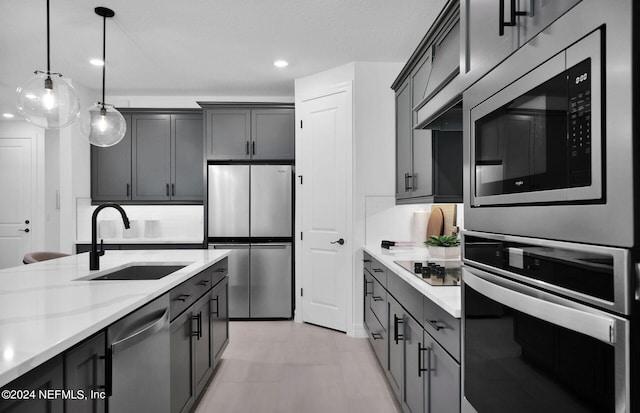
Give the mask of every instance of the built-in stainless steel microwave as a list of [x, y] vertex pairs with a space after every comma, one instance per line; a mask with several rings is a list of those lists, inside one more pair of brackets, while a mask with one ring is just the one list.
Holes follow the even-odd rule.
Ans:
[[637, 201], [640, 186], [637, 157], [639, 153], [634, 124], [637, 111], [634, 76], [639, 70], [633, 63], [634, 49], [631, 1], [604, 2], [593, 0], [583, 0], [466, 89], [463, 95], [463, 127], [465, 228], [470, 230], [619, 247], [640, 246], [636, 234], [640, 234], [640, 205]]
[[478, 207], [498, 205], [603, 202], [603, 190], [602, 75], [602, 38], [601, 29], [596, 31], [567, 48], [471, 109], [471, 207]]

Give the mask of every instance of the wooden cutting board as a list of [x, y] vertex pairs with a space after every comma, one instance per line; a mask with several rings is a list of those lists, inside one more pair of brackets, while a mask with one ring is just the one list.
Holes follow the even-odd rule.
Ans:
[[434, 235], [436, 236], [443, 235], [444, 225], [444, 215], [442, 209], [438, 207], [432, 207], [427, 226], [427, 232], [426, 230], [427, 239]]

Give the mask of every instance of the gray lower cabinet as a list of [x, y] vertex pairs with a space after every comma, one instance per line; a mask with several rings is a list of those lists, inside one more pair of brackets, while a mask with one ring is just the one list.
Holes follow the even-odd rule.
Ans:
[[294, 110], [292, 104], [275, 104], [271, 105], [245, 104], [212, 105], [203, 103], [205, 109], [206, 125], [206, 147], [207, 159], [224, 161], [235, 160], [291, 160], [295, 158], [294, 141]]
[[212, 267], [175, 288], [171, 293], [171, 413], [189, 412], [208, 382], [228, 342], [228, 260], [224, 259]]
[[425, 407], [425, 398], [429, 398], [429, 394], [425, 392], [425, 373], [423, 365], [424, 350], [423, 331], [422, 327], [408, 314], [404, 316], [403, 330], [404, 372], [403, 381], [404, 387], [402, 393], [402, 404], [406, 411], [413, 413], [417, 413], [430, 412]]
[[392, 296], [388, 296], [388, 301], [389, 311], [388, 309], [389, 319], [389, 355], [387, 375], [388, 381], [398, 401], [402, 399], [402, 385], [404, 365], [404, 324], [405, 318], [403, 309], [397, 301]]
[[16, 392], [24, 390], [33, 391], [33, 396], [26, 400], [23, 394], [21, 399], [15, 394], [9, 394], [17, 397], [8, 398], [4, 397], [0, 398], [0, 413], [62, 413], [64, 410], [62, 398], [39, 398], [37, 393], [40, 391], [63, 389], [63, 361], [62, 356], [58, 356], [12, 382], [2, 389]]
[[211, 346], [211, 357], [215, 366], [220, 359], [224, 350], [229, 342], [229, 315], [228, 298], [229, 286], [228, 277], [225, 277], [212, 291], [210, 295], [211, 303], [211, 333], [212, 337]]
[[459, 413], [461, 409], [460, 403], [461, 399], [461, 368], [454, 358], [449, 355], [427, 332], [424, 332], [423, 352], [421, 359], [425, 377], [425, 389], [424, 391], [426, 403], [425, 412], [440, 413]]
[[87, 398], [83, 399], [70, 399], [64, 401], [66, 413], [100, 413], [106, 411], [106, 398], [93, 396], [99, 392], [106, 392], [105, 362], [106, 358], [106, 334], [102, 332], [64, 353], [64, 376], [65, 390], [82, 390]]
[[202, 114], [197, 112], [176, 112], [159, 110], [138, 112], [128, 111], [122, 114], [127, 122], [127, 133], [121, 142], [109, 148], [91, 147], [91, 183], [92, 203], [111, 201], [139, 203], [201, 203], [203, 199], [203, 127]]
[[[460, 413], [460, 381], [460, 320], [450, 315], [444, 310], [412, 287], [393, 272], [383, 266], [368, 254], [364, 253], [364, 324], [369, 336], [371, 345], [386, 375], [390, 387], [406, 413]], [[377, 317], [374, 296], [385, 296], [386, 309], [384, 320]], [[372, 269], [379, 269], [378, 275], [384, 273], [386, 277], [374, 277]], [[385, 286], [380, 280], [386, 280]]]
[[175, 319], [171, 323], [171, 355], [170, 359], [171, 379], [171, 413], [188, 412], [193, 405], [195, 401], [194, 370], [193, 357], [194, 352], [192, 342], [193, 323], [191, 312], [187, 311]]

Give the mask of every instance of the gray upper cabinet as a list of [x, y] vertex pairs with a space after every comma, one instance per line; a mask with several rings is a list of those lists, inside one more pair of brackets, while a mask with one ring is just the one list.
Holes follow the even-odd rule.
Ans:
[[282, 160], [293, 159], [295, 155], [294, 148], [294, 109], [258, 109], [252, 111], [252, 138], [251, 149], [252, 159], [259, 160]]
[[516, 0], [514, 11], [511, 7], [512, 2], [507, 0], [462, 0], [461, 7], [461, 12], [464, 36], [465, 73], [471, 73], [474, 79], [478, 79], [489, 71], [516, 50], [530, 40], [579, 2], [581, 0]]
[[171, 199], [175, 201], [202, 201], [203, 197], [204, 174], [203, 163], [203, 122], [201, 114], [177, 114], [171, 116], [171, 151], [172, 155], [171, 162]]
[[402, 199], [409, 198], [411, 194], [409, 187], [409, 180], [412, 173], [412, 157], [411, 96], [411, 91], [408, 80], [396, 92], [395, 100], [396, 108], [396, 199]]
[[447, 5], [392, 85], [395, 92], [396, 114], [396, 199], [398, 203], [462, 202], [462, 151], [461, 114], [458, 124], [459, 137], [455, 136], [453, 142], [443, 142], [439, 133], [428, 128], [416, 129], [418, 122], [417, 111], [427, 103], [452, 81], [460, 73], [460, 36], [461, 36], [458, 1], [452, 0]]
[[149, 201], [161, 201], [170, 199], [171, 191], [171, 166], [170, 162], [171, 156], [171, 122], [170, 115], [146, 114], [132, 115], [132, 127], [133, 187], [132, 200]]
[[259, 106], [248, 104], [229, 104], [229, 108], [221, 104], [214, 105], [201, 103], [206, 110], [206, 142], [207, 159], [220, 161], [251, 160], [293, 160], [295, 156], [294, 137], [294, 110], [292, 105], [273, 104], [277, 107]]
[[242, 109], [215, 109], [206, 111], [207, 127], [207, 158], [211, 160], [247, 160], [251, 158], [251, 111]]
[[127, 130], [123, 139], [117, 144], [111, 147], [101, 148], [91, 145], [91, 196], [93, 201], [126, 201], [131, 199], [131, 163], [132, 159], [131, 148], [131, 114], [123, 114], [127, 124]]
[[204, 158], [203, 154], [204, 142], [202, 114], [195, 112], [162, 110], [154, 111], [145, 110], [140, 112], [130, 111], [122, 114], [127, 122], [127, 133], [121, 142], [109, 148], [91, 147], [91, 180], [92, 202], [97, 203], [108, 201], [136, 203], [201, 203], [203, 199]]

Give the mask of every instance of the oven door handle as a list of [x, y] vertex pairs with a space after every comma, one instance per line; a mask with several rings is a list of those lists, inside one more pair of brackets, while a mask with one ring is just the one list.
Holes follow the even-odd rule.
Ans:
[[[508, 283], [508, 281], [484, 271], [473, 268], [463, 267], [463, 282], [479, 293], [499, 303], [510, 307], [516, 310], [558, 326], [589, 336], [608, 344], [615, 344], [616, 340], [615, 328], [617, 319], [603, 315], [595, 314], [562, 305], [507, 288], [489, 280], [493, 280], [500, 283]], [[542, 296], [547, 293], [524, 286], [517, 287], [524, 291], [530, 291], [538, 296]]]

